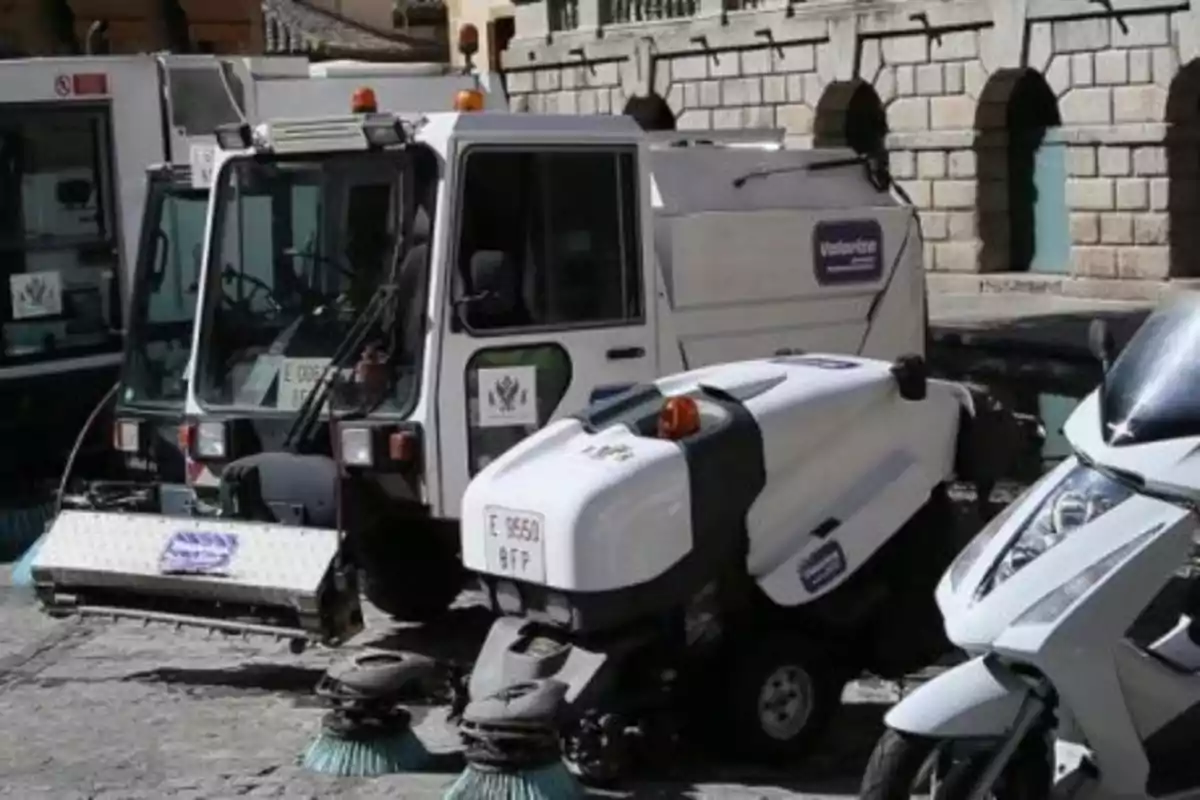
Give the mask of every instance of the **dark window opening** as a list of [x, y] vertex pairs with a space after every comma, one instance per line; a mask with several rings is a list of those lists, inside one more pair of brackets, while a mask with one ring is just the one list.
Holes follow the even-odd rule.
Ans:
[[515, 35], [515, 17], [509, 16], [489, 21], [487, 27], [489, 64], [493, 72], [502, 75], [502, 55]]
[[826, 89], [818, 103], [814, 125], [814, 146], [819, 147], [839, 147], [848, 148], [862, 155], [879, 155], [886, 152], [886, 138], [889, 132], [885, 108], [871, 83], [860, 79], [849, 81], [836, 81]]
[[1028, 271], [1037, 251], [1035, 208], [1039, 193], [1035, 182], [1035, 161], [1049, 131], [1062, 125], [1055, 94], [1036, 70], [1023, 68], [1002, 70], [991, 77], [982, 92], [976, 114], [974, 146], [978, 176], [976, 194], [981, 244], [981, 267], [983, 272]]
[[666, 100], [656, 93], [652, 93], [646, 96], [633, 96], [628, 99], [622, 113], [633, 118], [644, 131], [676, 131], [676, 117]]
[[113, 178], [108, 111], [101, 108], [50, 109], [33, 107], [12, 109], [0, 123], [0, 365], [116, 351], [121, 320], [120, 263], [118, 251], [117, 217], [113, 212]]
[[583, 150], [579, 149], [525, 151], [478, 148], [466, 157], [458, 261], [461, 295], [481, 299], [466, 304], [467, 322], [472, 331], [488, 331], [518, 327], [546, 328], [623, 324], [643, 319], [636, 155], [632, 148]]
[[1200, 276], [1200, 225], [1196, 224], [1200, 216], [1200, 59], [1196, 59], [1184, 66], [1173, 80], [1169, 89], [1165, 116], [1168, 126], [1166, 137], [1166, 152], [1168, 179], [1168, 220], [1170, 235], [1170, 276], [1176, 278], [1191, 278]]

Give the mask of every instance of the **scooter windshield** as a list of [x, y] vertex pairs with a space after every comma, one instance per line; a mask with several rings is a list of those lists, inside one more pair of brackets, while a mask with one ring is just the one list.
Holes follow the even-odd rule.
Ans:
[[[361, 154], [332, 154], [324, 157], [235, 159], [222, 170], [215, 207], [197, 366], [197, 398], [206, 407], [296, 411], [319, 379], [342, 340], [390, 273], [399, 237], [402, 160]], [[378, 408], [398, 410], [415, 394], [416, 351], [395, 358], [393, 386]]]
[[1155, 311], [1141, 327], [1115, 362], [1104, 380], [1100, 404], [1103, 439], [1111, 446], [1133, 445], [1184, 437], [1200, 436], [1200, 299], [1180, 298]]

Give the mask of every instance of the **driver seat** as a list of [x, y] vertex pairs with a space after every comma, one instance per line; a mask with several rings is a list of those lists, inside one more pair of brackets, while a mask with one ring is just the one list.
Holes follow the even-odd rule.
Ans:
[[413, 218], [412, 235], [413, 245], [406, 254], [397, 274], [397, 285], [399, 294], [398, 307], [402, 311], [397, 322], [401, 327], [400, 346], [409, 354], [415, 350], [424, 332], [427, 319], [428, 276], [429, 272], [429, 240], [431, 236], [431, 218], [423, 207], [418, 206]]

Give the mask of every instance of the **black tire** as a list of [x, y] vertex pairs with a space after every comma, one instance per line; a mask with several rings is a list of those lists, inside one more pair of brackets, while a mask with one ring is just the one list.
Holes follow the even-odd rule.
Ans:
[[[887, 729], [876, 745], [867, 764], [859, 794], [860, 800], [909, 800], [922, 769], [941, 743], [939, 740]], [[1040, 740], [1033, 740], [1021, 746], [993, 792], [997, 800], [1043, 800], [1049, 796], [1052, 778], [1046, 751]], [[979, 773], [986, 765], [992, 749], [984, 749], [953, 765], [933, 800], [959, 800], [967, 795]]]
[[908, 800], [922, 767], [934, 752], [939, 740], [911, 735], [887, 728], [882, 735], [872, 752], [865, 771], [859, 793], [860, 800]]
[[427, 622], [444, 615], [463, 589], [466, 573], [458, 556], [457, 543], [448, 541], [438, 533], [425, 530], [378, 530], [361, 541], [360, 570], [363, 593], [370, 602], [385, 613], [400, 621]]
[[[756, 762], [771, 763], [795, 760], [808, 752], [816, 739], [826, 732], [840, 702], [843, 688], [847, 680], [846, 672], [830, 659], [830, 643], [819, 643], [793, 633], [768, 631], [754, 638], [745, 639], [731, 652], [732, 670], [727, 680], [725, 718], [728, 725], [720, 734], [734, 754]], [[777, 704], [773, 715], [771, 704]]]

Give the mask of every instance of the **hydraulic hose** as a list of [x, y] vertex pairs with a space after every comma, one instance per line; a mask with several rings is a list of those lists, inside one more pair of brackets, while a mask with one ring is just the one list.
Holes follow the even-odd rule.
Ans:
[[109, 390], [93, 409], [81, 429], [74, 443], [69, 455], [56, 494], [54, 515], [61, 512], [63, 498], [76, 460], [85, 440], [87, 435], [102, 411], [115, 397], [121, 385], [119, 380]]

